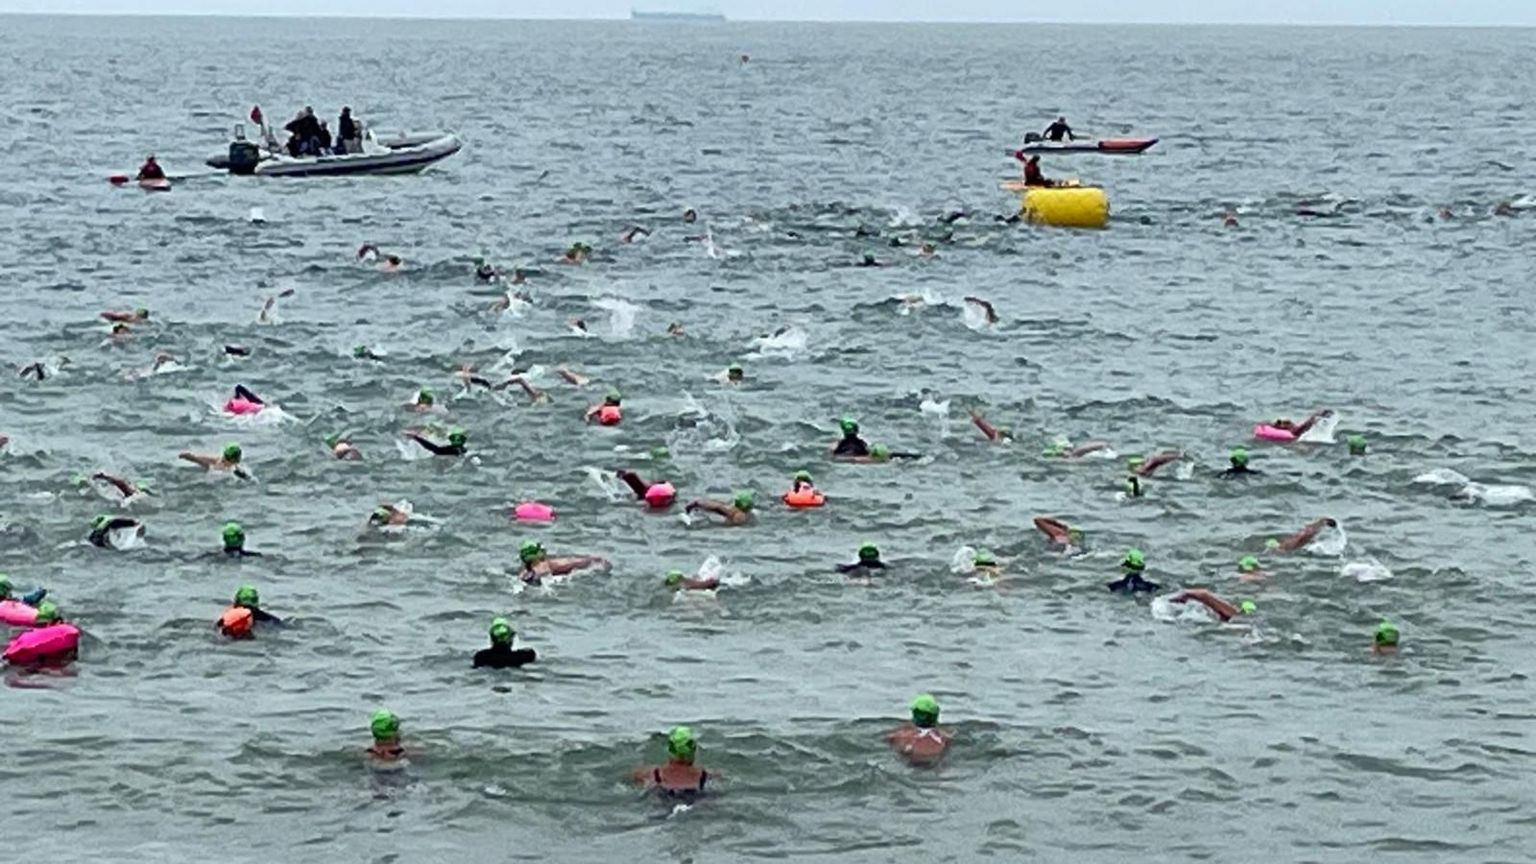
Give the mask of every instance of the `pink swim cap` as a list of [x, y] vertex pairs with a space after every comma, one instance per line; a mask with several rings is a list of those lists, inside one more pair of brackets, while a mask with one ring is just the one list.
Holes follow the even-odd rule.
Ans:
[[655, 509], [659, 509], [667, 507], [674, 503], [676, 496], [676, 489], [668, 481], [650, 485], [645, 492], [645, 498], [647, 505]]
[[530, 501], [518, 504], [514, 510], [514, 516], [518, 521], [533, 522], [546, 522], [553, 521], [555, 517], [554, 508], [543, 503]]

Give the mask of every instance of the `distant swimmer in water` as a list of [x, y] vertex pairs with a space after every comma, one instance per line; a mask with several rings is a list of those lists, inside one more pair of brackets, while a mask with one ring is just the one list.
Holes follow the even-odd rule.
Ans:
[[1237, 580], [1247, 582], [1260, 582], [1266, 579], [1267, 575], [1261, 568], [1260, 560], [1255, 556], [1247, 555], [1239, 559]]
[[622, 422], [623, 417], [621, 396], [617, 390], [610, 390], [601, 403], [590, 407], [585, 414], [585, 422], [606, 426], [616, 426]]
[[522, 375], [514, 375], [497, 387], [497, 390], [511, 386], [517, 386], [526, 394], [532, 403], [549, 402], [550, 398], [547, 393], [537, 388]]
[[836, 572], [846, 575], [855, 576], [868, 576], [873, 575], [872, 571], [885, 570], [886, 566], [881, 557], [880, 551], [874, 543], [865, 542], [857, 550], [857, 561], [835, 565]]
[[992, 325], [999, 323], [1000, 319], [996, 312], [992, 303], [982, 298], [974, 296], [967, 296], [963, 298], [964, 302], [978, 306], [983, 312], [985, 317], [984, 319], [987, 324]]
[[359, 262], [373, 264], [382, 272], [389, 273], [399, 272], [405, 264], [402, 257], [396, 254], [382, 252], [375, 244], [365, 243], [357, 250], [357, 258]]
[[229, 521], [221, 529], [222, 553], [226, 558], [262, 557], [263, 554], [245, 549], [246, 534], [239, 522]]
[[1239, 222], [1236, 213], [1230, 210], [1225, 212], [1223, 219], [1223, 225], [1227, 228], [1235, 228], [1239, 227]]
[[1142, 483], [1142, 478], [1138, 471], [1144, 461], [1141, 457], [1130, 457], [1127, 461], [1127, 469], [1128, 473], [1123, 485], [1124, 489], [1123, 494], [1128, 498], [1142, 498], [1145, 494], [1145, 488]]
[[388, 503], [382, 503], [374, 508], [367, 520], [367, 524], [372, 527], [387, 527], [407, 525], [411, 520], [412, 514], [408, 509]]
[[270, 324], [274, 323], [274, 319], [272, 315], [277, 299], [289, 297], [295, 293], [294, 289], [290, 288], [282, 291], [275, 295], [268, 296], [264, 301], [263, 305], [257, 316], [257, 323], [262, 324]]
[[628, 244], [632, 243], [637, 239], [649, 236], [651, 232], [647, 229], [640, 226], [629, 226], [624, 229], [620, 236], [621, 242]]
[[354, 359], [358, 359], [383, 362], [386, 358], [383, 355], [376, 352], [369, 346], [365, 345], [358, 345], [353, 347], [351, 354]]
[[1362, 434], [1350, 434], [1347, 439], [1347, 444], [1349, 455], [1353, 457], [1362, 457], [1366, 455], [1368, 451], [1367, 439]]
[[1221, 472], [1218, 476], [1223, 479], [1245, 479], [1251, 476], [1259, 476], [1263, 473], [1249, 467], [1249, 455], [1244, 447], [1233, 448], [1229, 455], [1229, 468]]
[[571, 330], [584, 336], [589, 334], [588, 328], [584, 319], [578, 317], [571, 320], [568, 325]]
[[683, 590], [692, 591], [717, 590], [720, 585], [720, 580], [714, 576], [702, 578], [686, 576], [683, 571], [674, 569], [669, 571], [664, 578], [664, 585], [668, 588], [675, 591]]
[[473, 260], [475, 280], [482, 284], [491, 284], [500, 280], [500, 274], [497, 268], [483, 257], [477, 257]]
[[860, 267], [881, 267], [885, 266], [882, 262], [878, 261], [873, 253], [864, 253], [861, 259], [853, 266]]
[[421, 387], [418, 390], [413, 399], [406, 407], [419, 412], [428, 412], [437, 410], [435, 399], [435, 394], [431, 388]]
[[39, 382], [46, 380], [49, 376], [49, 372], [47, 366], [41, 361], [37, 361], [22, 367], [18, 370], [18, 377], [25, 379], [31, 378]]
[[1399, 645], [1400, 635], [1398, 628], [1389, 621], [1383, 620], [1378, 625], [1374, 633], [1372, 651], [1378, 655], [1390, 655], [1396, 653]]
[[1492, 211], [1494, 216], [1505, 217], [1515, 216], [1515, 210], [1512, 203], [1508, 201], [1500, 201]]
[[1180, 605], [1190, 602], [1196, 602], [1204, 606], [1224, 623], [1243, 615], [1251, 615], [1257, 613], [1257, 606], [1250, 600], [1244, 600], [1237, 604], [1231, 603], [1204, 589], [1186, 589], [1169, 598], [1167, 602]]
[[682, 215], [682, 221], [686, 224], [693, 224], [697, 221], [698, 217], [697, 211], [692, 208], [687, 208]]
[[373, 759], [385, 762], [392, 762], [405, 758], [406, 752], [401, 742], [400, 721], [394, 713], [386, 709], [380, 709], [373, 714], [370, 721], [370, 730], [373, 742], [366, 752]]
[[275, 626], [282, 626], [284, 621], [261, 608], [257, 589], [251, 585], [241, 585], [236, 592], [232, 603], [221, 615], [215, 625], [222, 634], [230, 638], [241, 639], [254, 637], [255, 624], [269, 624]]
[[664, 765], [638, 769], [633, 773], [634, 782], [667, 798], [689, 802], [704, 794], [707, 783], [718, 775], [695, 765], [697, 753], [697, 742], [693, 731], [688, 726], [677, 726], [670, 730], [667, 743], [668, 761]]
[[1046, 141], [1060, 142], [1065, 138], [1069, 140], [1076, 140], [1076, 136], [1063, 117], [1058, 117], [1054, 122], [1048, 125], [1042, 134]]
[[185, 450], [177, 455], [180, 460], [190, 462], [211, 471], [231, 471], [238, 477], [246, 479], [250, 476], [242, 467], [243, 451], [239, 444], [232, 443], [225, 446], [219, 455], [200, 454]]
[[685, 508], [685, 512], [691, 514], [699, 509], [722, 517], [726, 525], [735, 526], [744, 526], [751, 523], [754, 506], [754, 495], [749, 491], [742, 491], [735, 494], [731, 503], [727, 503], [710, 499], [697, 499], [688, 503]]
[[842, 436], [832, 449], [832, 456], [836, 458], [857, 457], [865, 457], [870, 455], [870, 449], [868, 443], [859, 436], [860, 427], [857, 421], [849, 417], [844, 417], [839, 420], [839, 426]]
[[577, 556], [557, 558], [550, 558], [541, 543], [534, 541], [524, 541], [519, 550], [519, 558], [522, 565], [522, 570], [519, 578], [526, 584], [539, 585], [545, 577], [565, 575], [579, 570], [597, 567], [606, 567], [608, 563], [607, 559], [600, 556]]
[[630, 488], [637, 499], [643, 502], [648, 509], [657, 511], [669, 509], [675, 502], [677, 495], [676, 490], [671, 483], [664, 480], [653, 483], [647, 483], [633, 470], [618, 470], [615, 475]]
[[920, 246], [917, 256], [921, 259], [931, 259], [936, 257], [937, 251], [936, 245], [930, 242], [925, 242]]
[[113, 536], [114, 532], [125, 531], [132, 531], [135, 538], [142, 538], [145, 531], [145, 525], [137, 519], [120, 516], [100, 515], [95, 518], [87, 538], [92, 545], [99, 548], [118, 549]]
[[1145, 566], [1144, 555], [1140, 550], [1132, 548], [1128, 551], [1121, 565], [1125, 574], [1122, 578], [1106, 585], [1111, 592], [1129, 594], [1157, 592], [1162, 586], [1144, 579]]
[[979, 411], [972, 409], [969, 413], [973, 423], [988, 440], [995, 443], [1013, 441], [1010, 429], [1005, 426], [996, 426], [987, 421]]
[[537, 654], [532, 648], [513, 649], [515, 633], [507, 619], [501, 617], [493, 618], [489, 628], [490, 646], [478, 651], [473, 655], [472, 668], [517, 668], [535, 661]]
[[251, 356], [252, 352], [248, 347], [235, 344], [227, 344], [223, 346], [223, 351], [225, 355], [229, 356], [246, 357]]
[[155, 154], [149, 154], [136, 175], [136, 181], [147, 181], [165, 180], [166, 176], [164, 170], [158, 163]]
[[406, 430], [401, 433], [403, 437], [416, 443], [433, 454], [440, 456], [464, 456], [467, 452], [467, 433], [462, 427], [454, 427], [448, 432], [446, 444], [439, 444], [423, 436], [419, 430]]
[[334, 458], [345, 461], [360, 461], [364, 458], [362, 453], [351, 441], [349, 435], [338, 433], [334, 433], [325, 438], [324, 442], [331, 452]]
[[232, 395], [223, 405], [223, 413], [239, 416], [261, 413], [266, 407], [266, 402], [243, 385], [237, 384], [234, 388]]
[[1276, 543], [1270, 545], [1270, 550], [1277, 552], [1289, 552], [1298, 550], [1310, 544], [1324, 528], [1337, 528], [1338, 524], [1336, 520], [1330, 517], [1324, 517], [1313, 521], [1294, 534]]
[[121, 343], [127, 341], [132, 337], [133, 333], [131, 326], [127, 323], [123, 322], [116, 322], [111, 325], [108, 335], [107, 343]]
[[739, 384], [743, 383], [745, 379], [744, 368], [740, 363], [732, 362], [727, 366], [723, 372], [715, 377], [722, 383], [729, 384]]
[[1003, 575], [1003, 567], [991, 551], [984, 549], [979, 549], [974, 554], [972, 560], [972, 571], [975, 576], [997, 579]]
[[569, 247], [558, 260], [558, 263], [566, 265], [581, 265], [589, 259], [592, 251], [592, 247], [582, 242], [576, 242]]
[[667, 329], [667, 335], [670, 337], [681, 338], [686, 336], [683, 326], [680, 322], [672, 322]]
[[896, 729], [887, 734], [887, 741], [894, 750], [904, 758], [915, 764], [933, 764], [942, 759], [951, 743], [951, 736], [939, 727], [940, 708], [933, 696], [925, 693], [917, 696], [911, 704], [911, 722]]
[[131, 311], [122, 311], [110, 310], [99, 313], [99, 317], [109, 322], [132, 324], [149, 322], [150, 314], [148, 308], [138, 307]]
[[1320, 409], [1310, 415], [1299, 424], [1284, 418], [1275, 420], [1267, 424], [1272, 428], [1291, 433], [1294, 438], [1299, 438], [1308, 432], [1319, 420], [1330, 417], [1334, 414], [1331, 409]]
[[1066, 548], [1082, 548], [1085, 533], [1079, 528], [1071, 526], [1064, 522], [1053, 518], [1041, 516], [1033, 518], [1033, 523], [1037, 530], [1045, 535], [1050, 545]]
[[125, 500], [140, 494], [150, 494], [151, 491], [146, 484], [135, 484], [123, 478], [104, 472], [99, 471], [92, 475], [90, 479], [106, 483], [115, 489]]
[[1106, 442], [1094, 441], [1073, 447], [1064, 443], [1054, 443], [1043, 450], [1041, 455], [1047, 458], [1058, 458], [1071, 460], [1080, 458], [1086, 455], [1108, 449], [1110, 445]]

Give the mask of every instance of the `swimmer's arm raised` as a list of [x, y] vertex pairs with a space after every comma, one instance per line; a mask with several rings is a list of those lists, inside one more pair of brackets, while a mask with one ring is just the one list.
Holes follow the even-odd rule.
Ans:
[[93, 475], [93, 479], [100, 480], [113, 486], [125, 497], [130, 497], [138, 492], [137, 488], [125, 479], [103, 472], [98, 472]]

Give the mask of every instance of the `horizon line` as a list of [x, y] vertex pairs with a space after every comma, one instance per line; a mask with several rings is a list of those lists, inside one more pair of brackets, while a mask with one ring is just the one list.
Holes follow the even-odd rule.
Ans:
[[[1178, 19], [1154, 20], [976, 19], [784, 18], [727, 18], [717, 23], [734, 24], [854, 24], [961, 25], [1147, 26], [1152, 27], [1177, 26], [1402, 29], [1534, 29], [1536, 24], [1469, 22], [1411, 22], [1397, 23], [1334, 21], [1250, 21]], [[0, 16], [42, 18], [225, 19], [467, 22], [484, 21], [511, 22], [558, 22], [583, 23], [634, 22], [630, 16], [560, 17], [556, 16], [417, 15], [406, 13], [384, 13], [330, 14], [182, 12], [169, 11], [155, 12], [9, 11], [0, 6]], [[710, 27], [711, 22], [689, 23], [637, 22], [647, 26]]]

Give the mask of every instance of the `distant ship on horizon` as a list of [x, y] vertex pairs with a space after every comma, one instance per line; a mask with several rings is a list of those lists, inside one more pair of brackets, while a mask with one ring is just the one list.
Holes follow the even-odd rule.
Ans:
[[644, 10], [632, 8], [631, 13], [631, 20], [720, 23], [727, 20], [726, 16], [718, 10], [683, 11], [677, 10]]

